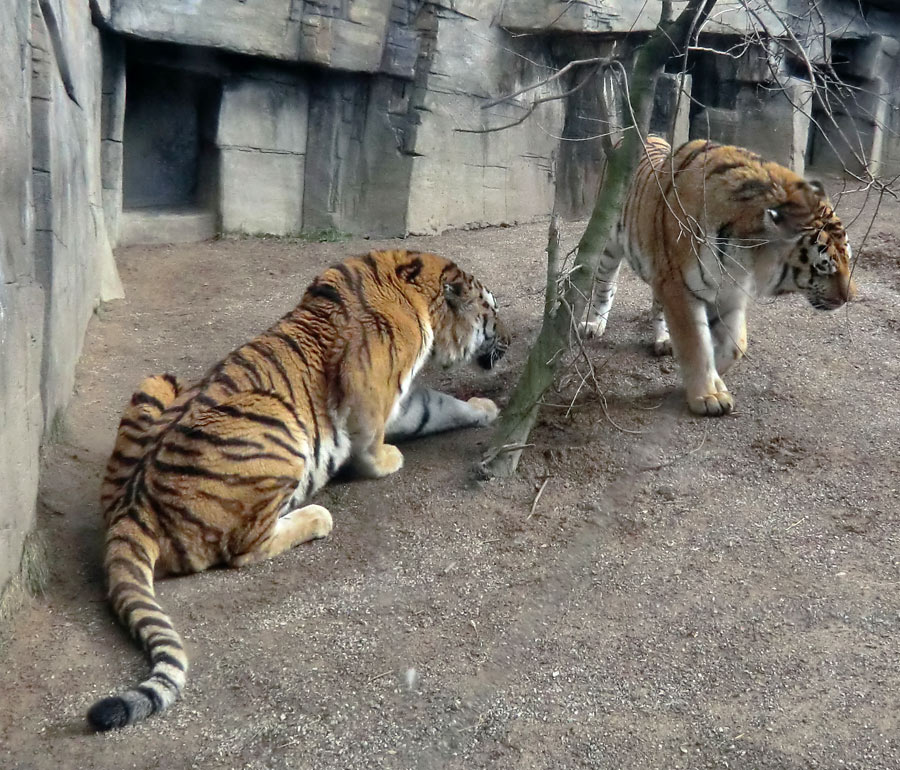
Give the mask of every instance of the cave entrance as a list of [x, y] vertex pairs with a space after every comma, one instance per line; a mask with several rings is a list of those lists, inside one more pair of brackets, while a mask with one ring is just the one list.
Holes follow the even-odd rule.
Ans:
[[126, 91], [123, 136], [123, 224], [122, 241], [126, 243], [183, 242], [212, 237], [217, 231], [217, 214], [218, 156], [215, 144], [215, 134], [222, 88], [219, 78], [199, 72], [162, 65], [158, 62], [129, 57], [126, 66]]

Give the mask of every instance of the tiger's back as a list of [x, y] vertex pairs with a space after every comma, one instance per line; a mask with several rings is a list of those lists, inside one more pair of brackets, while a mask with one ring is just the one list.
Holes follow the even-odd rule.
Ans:
[[508, 341], [489, 291], [450, 261], [433, 255], [401, 251], [372, 253], [340, 263], [316, 278], [298, 306], [265, 332], [228, 355], [197, 384], [186, 388], [169, 374], [146, 378], [123, 416], [101, 494], [107, 529], [106, 567], [112, 608], [145, 648], [152, 664], [151, 677], [135, 688], [94, 704], [87, 718], [100, 730], [130, 724], [175, 702], [186, 680], [187, 660], [180, 637], [154, 597], [154, 576], [202, 571], [216, 564], [244, 566], [331, 531], [331, 515], [323, 506], [303, 504], [349, 459], [363, 475], [379, 478], [402, 467], [402, 453], [383, 439], [393, 420], [404, 436], [489, 422], [497, 413], [491, 402], [467, 403], [430, 391], [421, 416], [403, 420], [421, 404], [409, 388], [417, 372], [430, 356], [446, 364], [477, 357], [488, 368], [504, 353]]
[[624, 259], [653, 289], [654, 352], [663, 353], [675, 348], [692, 411], [713, 416], [730, 412], [734, 401], [720, 377], [746, 350], [746, 307], [751, 296], [803, 292], [816, 309], [836, 309], [855, 295], [850, 266], [851, 253], [845, 231], [818, 182], [808, 182], [786, 168], [745, 149], [696, 139], [673, 152], [663, 138], [650, 137], [596, 276], [595, 294], [585, 327], [587, 335], [602, 335], [615, 295], [619, 266]]

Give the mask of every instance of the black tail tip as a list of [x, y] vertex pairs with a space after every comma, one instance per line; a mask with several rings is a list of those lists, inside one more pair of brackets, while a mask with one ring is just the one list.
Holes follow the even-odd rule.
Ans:
[[87, 719], [93, 730], [101, 732], [126, 726], [129, 722], [129, 710], [124, 699], [120, 697], [108, 697], [97, 702], [88, 710]]

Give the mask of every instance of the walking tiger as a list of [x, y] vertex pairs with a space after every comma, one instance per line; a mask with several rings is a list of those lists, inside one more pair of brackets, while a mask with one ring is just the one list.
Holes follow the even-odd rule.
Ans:
[[793, 172], [746, 149], [700, 140], [688, 142], [673, 153], [665, 139], [650, 137], [596, 274], [593, 300], [583, 328], [588, 337], [603, 335], [616, 291], [618, 274], [623, 258], [653, 290], [654, 353], [661, 355], [675, 351], [691, 411], [712, 416], [731, 413], [734, 401], [721, 376], [743, 355], [747, 347], [746, 310], [750, 298], [802, 291], [816, 310], [835, 310], [854, 297], [856, 292], [851, 273], [851, 249], [845, 230], [818, 182], [805, 180]]

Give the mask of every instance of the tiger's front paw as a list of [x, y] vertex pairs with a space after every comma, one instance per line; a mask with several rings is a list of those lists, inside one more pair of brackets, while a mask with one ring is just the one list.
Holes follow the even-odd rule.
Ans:
[[604, 317], [599, 319], [587, 321], [581, 324], [581, 331], [582, 335], [585, 339], [598, 338], [604, 334], [607, 325], [607, 321]]
[[477, 424], [481, 426], [486, 426], [492, 424], [497, 418], [500, 411], [498, 406], [490, 399], [478, 397], [469, 398], [467, 403], [481, 414], [477, 414]]
[[688, 403], [691, 411], [698, 415], [711, 416], [720, 416], [730, 414], [734, 406], [733, 396], [724, 387], [714, 392], [694, 396], [688, 395]]
[[671, 340], [668, 338], [655, 340], [652, 346], [652, 354], [656, 357], [673, 356], [673, 348]]

